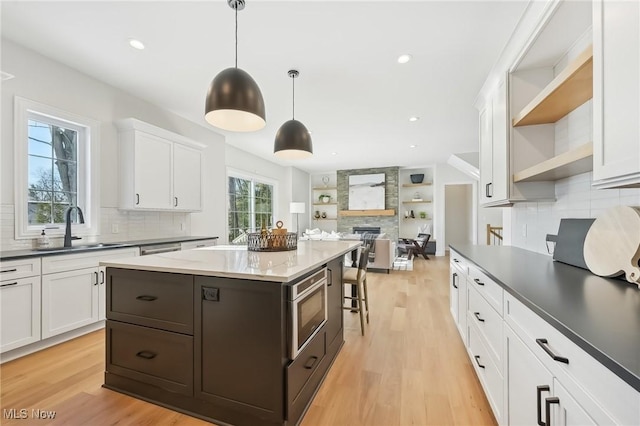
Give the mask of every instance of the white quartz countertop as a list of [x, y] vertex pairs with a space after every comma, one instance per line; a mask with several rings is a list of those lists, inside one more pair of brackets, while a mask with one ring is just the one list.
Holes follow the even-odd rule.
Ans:
[[187, 274], [283, 282], [289, 282], [309, 272], [335, 258], [350, 252], [360, 245], [360, 241], [328, 241], [299, 241], [297, 250], [274, 252], [260, 252], [248, 251], [246, 246], [217, 246], [145, 256], [100, 262], [100, 266], [139, 270]]

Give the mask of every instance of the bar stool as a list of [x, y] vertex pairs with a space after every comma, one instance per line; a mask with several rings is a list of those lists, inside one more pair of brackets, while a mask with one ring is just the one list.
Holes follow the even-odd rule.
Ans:
[[343, 306], [343, 310], [348, 310], [352, 312], [358, 312], [360, 317], [361, 331], [363, 337], [365, 333], [364, 326], [364, 316], [366, 312], [366, 322], [369, 323], [368, 295], [366, 273], [370, 248], [366, 246], [360, 249], [358, 264], [358, 268], [345, 268], [343, 271], [343, 284], [354, 286], [355, 293], [345, 291], [344, 299], [350, 302], [355, 302], [355, 306]]

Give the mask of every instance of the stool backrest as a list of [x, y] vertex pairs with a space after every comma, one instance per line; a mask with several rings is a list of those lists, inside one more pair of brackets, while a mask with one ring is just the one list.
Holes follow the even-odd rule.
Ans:
[[360, 250], [360, 256], [358, 262], [358, 270], [357, 277], [358, 281], [364, 279], [366, 272], [369, 260], [369, 254], [370, 248], [367, 246], [362, 246]]

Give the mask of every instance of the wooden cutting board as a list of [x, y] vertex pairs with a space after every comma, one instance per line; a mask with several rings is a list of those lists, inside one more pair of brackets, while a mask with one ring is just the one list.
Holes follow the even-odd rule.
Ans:
[[590, 228], [585, 239], [584, 248], [584, 259], [589, 269], [595, 274], [600, 276], [611, 277], [624, 273], [627, 281], [638, 284], [640, 280], [640, 269], [639, 265], [640, 255], [640, 207], [617, 206], [608, 210], [596, 219]]

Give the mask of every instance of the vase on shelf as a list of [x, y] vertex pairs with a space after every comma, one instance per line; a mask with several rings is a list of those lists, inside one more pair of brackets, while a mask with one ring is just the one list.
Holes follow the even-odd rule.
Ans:
[[319, 211], [315, 211], [314, 217], [315, 219], [319, 219], [320, 217], [320, 213]]
[[327, 218], [327, 216], [326, 212], [322, 212], [321, 216], [323, 219]]
[[424, 174], [411, 174], [410, 177], [412, 183], [414, 184], [418, 184], [422, 183], [424, 178]]

